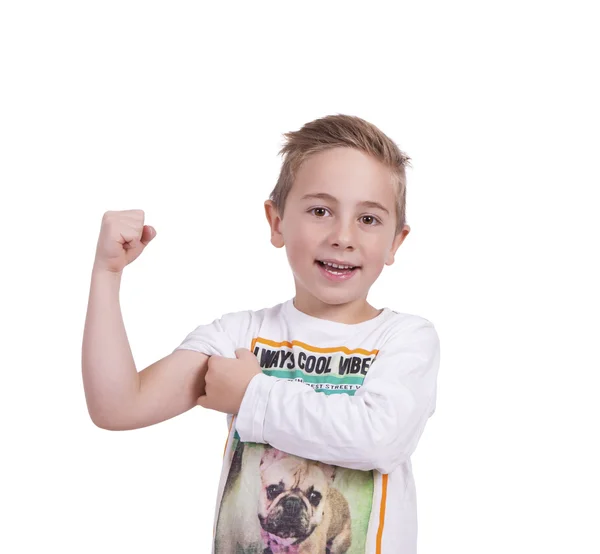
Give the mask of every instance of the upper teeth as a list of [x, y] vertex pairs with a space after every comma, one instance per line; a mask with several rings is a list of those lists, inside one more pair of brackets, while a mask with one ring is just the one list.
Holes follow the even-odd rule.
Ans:
[[349, 269], [355, 266], [343, 265], [339, 265], [334, 263], [326, 262], [325, 261], [321, 263], [323, 263], [326, 265], [336, 268], [343, 269]]

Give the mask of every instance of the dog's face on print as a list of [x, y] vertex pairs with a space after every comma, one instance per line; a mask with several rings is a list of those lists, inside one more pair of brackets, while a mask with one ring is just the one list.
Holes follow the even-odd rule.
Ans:
[[335, 466], [301, 458], [287, 454], [267, 445], [260, 461], [261, 486], [258, 515], [260, 524], [265, 531], [282, 539], [294, 539], [296, 543], [305, 539], [322, 523], [327, 504], [329, 490], [335, 475]]

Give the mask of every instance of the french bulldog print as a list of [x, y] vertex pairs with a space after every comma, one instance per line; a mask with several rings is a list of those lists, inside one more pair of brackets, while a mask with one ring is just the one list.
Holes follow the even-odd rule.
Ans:
[[265, 544], [264, 554], [341, 554], [346, 553], [351, 544], [351, 519], [349, 506], [344, 496], [332, 485], [337, 467], [319, 462], [290, 455], [267, 445], [260, 461], [261, 486], [258, 510], [258, 516], [261, 527], [261, 534]]

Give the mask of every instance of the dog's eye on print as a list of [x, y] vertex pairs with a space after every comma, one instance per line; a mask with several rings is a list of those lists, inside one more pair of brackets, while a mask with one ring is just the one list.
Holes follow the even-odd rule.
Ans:
[[307, 496], [309, 500], [309, 501], [314, 507], [318, 506], [322, 498], [322, 495], [311, 487], [308, 492]]
[[282, 482], [281, 482], [277, 484], [269, 485], [267, 488], [267, 497], [269, 500], [273, 500], [275, 498], [284, 490], [284, 486]]

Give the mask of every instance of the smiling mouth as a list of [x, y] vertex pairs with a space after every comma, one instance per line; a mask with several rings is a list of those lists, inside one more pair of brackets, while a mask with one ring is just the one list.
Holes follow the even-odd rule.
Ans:
[[342, 275], [351, 273], [356, 270], [360, 268], [360, 266], [349, 266], [344, 268], [334, 267], [323, 262], [319, 260], [315, 260], [320, 266], [330, 273], [337, 275]]

